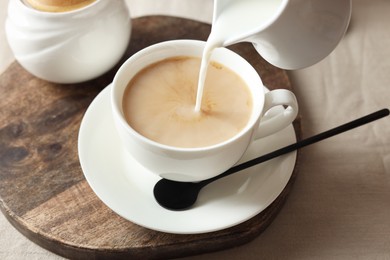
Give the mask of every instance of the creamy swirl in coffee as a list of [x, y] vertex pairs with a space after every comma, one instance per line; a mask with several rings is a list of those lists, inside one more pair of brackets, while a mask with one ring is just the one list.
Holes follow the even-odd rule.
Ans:
[[140, 134], [152, 140], [162, 144], [178, 147], [204, 147], [220, 143], [231, 138], [241, 131], [247, 124], [251, 115], [252, 107], [252, 97], [247, 85], [237, 74], [219, 63], [211, 62], [207, 74], [202, 101], [201, 112], [195, 113], [195, 106], [199, 71], [201, 60], [195, 57], [173, 57], [153, 64], [140, 71], [128, 84], [123, 99], [123, 108], [125, 117], [130, 126]]

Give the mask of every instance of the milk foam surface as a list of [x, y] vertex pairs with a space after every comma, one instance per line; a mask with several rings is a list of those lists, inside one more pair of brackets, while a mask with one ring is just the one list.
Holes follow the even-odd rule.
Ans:
[[200, 58], [190, 57], [177, 57], [158, 62], [146, 68], [139, 73], [130, 81], [123, 98], [123, 106], [125, 117], [131, 127], [144, 136], [159, 143], [177, 147], [203, 147], [220, 143], [234, 136], [246, 126], [251, 115], [252, 107], [252, 98], [247, 85], [236, 73], [218, 63], [212, 62], [208, 68], [200, 113], [196, 113], [194, 109], [196, 100], [200, 63]]

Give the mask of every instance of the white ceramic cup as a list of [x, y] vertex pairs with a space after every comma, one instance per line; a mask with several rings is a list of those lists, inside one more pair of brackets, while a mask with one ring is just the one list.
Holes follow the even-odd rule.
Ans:
[[[179, 181], [197, 181], [207, 179], [217, 175], [232, 167], [243, 155], [254, 138], [260, 138], [281, 130], [293, 122], [298, 112], [298, 105], [294, 94], [287, 90], [280, 89], [265, 93], [264, 87], [260, 78], [256, 71], [247, 61], [237, 54], [225, 48], [214, 49], [211, 60], [217, 61], [240, 75], [249, 87], [253, 100], [253, 109], [248, 124], [235, 136], [221, 143], [207, 147], [195, 148], [181, 148], [160, 144], [143, 136], [131, 128], [123, 115], [122, 104], [123, 95], [129, 81], [141, 70], [151, 64], [169, 57], [180, 56], [192, 56], [201, 57], [205, 42], [193, 40], [174, 40], [156, 44], [142, 50], [130, 57], [120, 68], [114, 78], [111, 96], [112, 111], [116, 128], [122, 141], [123, 146], [135, 160], [154, 173], [164, 178]], [[261, 122], [265, 112], [273, 107], [281, 105], [288, 106], [277, 114]]]
[[35, 76], [51, 82], [60, 83], [76, 83], [86, 81], [98, 77], [114, 67], [123, 55], [129, 43], [131, 31], [131, 18], [125, 0], [98, 0], [84, 7], [71, 11], [57, 13], [40, 11], [30, 7], [21, 0], [9, 0], [8, 12], [5, 29], [7, 38], [11, 49], [17, 61], [28, 71]]

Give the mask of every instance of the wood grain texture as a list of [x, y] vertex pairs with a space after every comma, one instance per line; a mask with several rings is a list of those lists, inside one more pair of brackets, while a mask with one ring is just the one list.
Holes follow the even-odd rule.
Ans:
[[[273, 220], [281, 208], [288, 195], [297, 172], [296, 166], [289, 183], [277, 199], [265, 210], [251, 219], [237, 226], [216, 232], [193, 235], [176, 235], [149, 230], [134, 224], [118, 216], [102, 203], [93, 192], [84, 178], [78, 159], [77, 146], [78, 131], [82, 117], [88, 106], [98, 93], [112, 81], [115, 72], [123, 61], [137, 51], [154, 43], [172, 39], [195, 39], [206, 40], [210, 30], [210, 25], [186, 19], [163, 16], [151, 16], [134, 19], [131, 43], [120, 63], [108, 73], [94, 80], [79, 84], [63, 85], [50, 83], [39, 79], [30, 74], [15, 61], [0, 77], [0, 208], [9, 221], [22, 233], [34, 242], [55, 253], [70, 258], [109, 258], [116, 259], [133, 257], [143, 259], [170, 258], [197, 254], [224, 249], [244, 244], [259, 235]], [[292, 89], [286, 72], [269, 65], [258, 55], [250, 44], [243, 43], [230, 47], [249, 61], [261, 76], [266, 86], [271, 89], [280, 88]], [[299, 136], [299, 119], [294, 123]]]

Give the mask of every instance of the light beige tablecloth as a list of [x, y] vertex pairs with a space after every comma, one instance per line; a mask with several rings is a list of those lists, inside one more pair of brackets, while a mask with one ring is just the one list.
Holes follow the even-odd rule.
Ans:
[[[390, 117], [303, 149], [301, 155], [298, 177], [286, 204], [278, 216], [268, 229], [252, 242], [242, 246], [201, 256], [194, 256], [186, 259], [354, 259], [390, 259]], [[306, 69], [289, 72], [300, 106], [303, 138], [384, 107], [390, 107], [390, 0], [354, 0], [352, 21], [348, 33], [334, 52], [320, 63]], [[212, 0], [130, 0], [129, 4], [134, 17], [146, 14], [168, 14], [187, 17], [210, 22], [212, 15]], [[31, 242], [13, 228], [0, 213], [0, 259], [62, 259]], [[6, 12], [7, 1], [0, 1], [0, 73], [14, 60], [4, 37], [4, 23]]]

